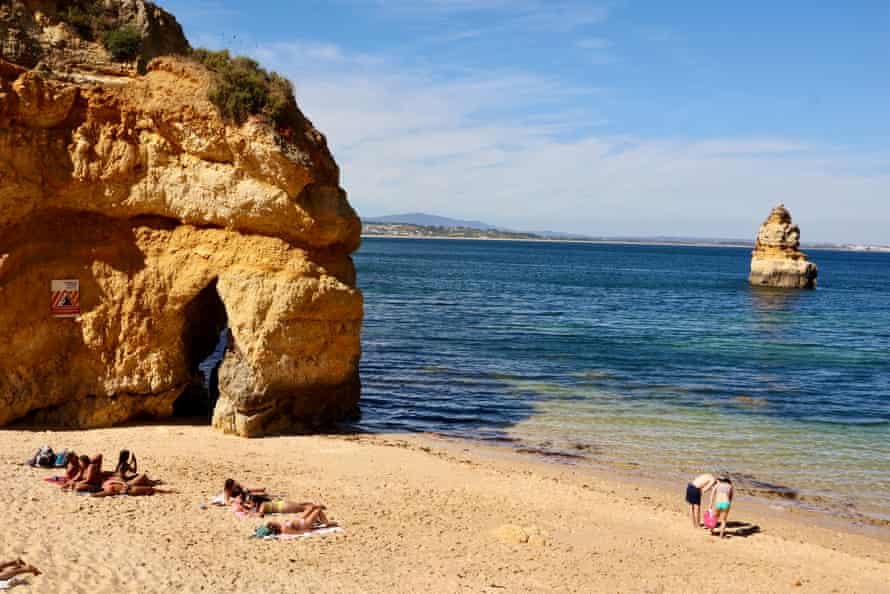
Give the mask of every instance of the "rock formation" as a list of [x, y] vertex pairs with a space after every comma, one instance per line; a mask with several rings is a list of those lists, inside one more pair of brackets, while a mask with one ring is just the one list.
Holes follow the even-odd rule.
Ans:
[[817, 266], [808, 260], [806, 255], [799, 250], [800, 240], [800, 229], [792, 221], [790, 212], [781, 204], [774, 208], [759, 230], [752, 256], [749, 280], [751, 285], [787, 288], [814, 288], [818, 272]]
[[[173, 17], [143, 0], [101, 0], [101, 10], [142, 32], [140, 59], [115, 65], [99, 42], [83, 39], [58, 16], [56, 2], [21, 0], [0, 6], [0, 336], [0, 425], [15, 421], [84, 427], [105, 426], [140, 417], [167, 417], [199, 375], [198, 364], [213, 350], [222, 329], [228, 326], [230, 341], [218, 374], [219, 396], [211, 422], [223, 431], [251, 436], [293, 428], [310, 429], [353, 412], [359, 397], [358, 366], [363, 305], [350, 255], [359, 245], [360, 222], [339, 185], [339, 172], [323, 137], [297, 109], [286, 131], [257, 116], [240, 125], [224, 120], [207, 96], [213, 77], [204, 67], [181, 56], [155, 56], [189, 49]], [[53, 279], [79, 279], [81, 316], [73, 319], [53, 318], [50, 311], [50, 284]]]

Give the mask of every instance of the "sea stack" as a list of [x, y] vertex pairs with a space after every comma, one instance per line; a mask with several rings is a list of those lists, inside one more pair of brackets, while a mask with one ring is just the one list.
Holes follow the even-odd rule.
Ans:
[[797, 225], [792, 224], [791, 213], [780, 203], [771, 212], [769, 216], [759, 229], [752, 256], [749, 280], [751, 285], [784, 288], [815, 288], [818, 271], [817, 266], [808, 260], [806, 254], [799, 251], [800, 239], [800, 231]]
[[[72, 4], [42, 0], [13, 0], [0, 6], [0, 333], [0, 426], [13, 422], [82, 428], [112, 425], [139, 418], [166, 418], [199, 400], [210, 424], [225, 432], [249, 437], [292, 430], [308, 431], [354, 413], [359, 399], [360, 332], [364, 305], [350, 254], [359, 247], [361, 222], [339, 185], [339, 170], [322, 135], [298, 109], [290, 85], [247, 59], [234, 60], [224, 53], [192, 52], [174, 17], [144, 0], [94, 0]], [[221, 96], [240, 83], [258, 85], [275, 100], [226, 112]], [[202, 388], [200, 363], [213, 352], [225, 328], [228, 341], [217, 376], [219, 394], [193, 395]], [[250, 73], [222, 84], [233, 70]]]

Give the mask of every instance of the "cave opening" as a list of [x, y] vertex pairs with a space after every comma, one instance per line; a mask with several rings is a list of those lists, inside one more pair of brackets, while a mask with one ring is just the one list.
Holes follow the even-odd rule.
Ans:
[[192, 381], [174, 403], [174, 416], [194, 418], [209, 423], [219, 395], [218, 375], [219, 369], [230, 341], [227, 312], [217, 290], [217, 282], [215, 279], [186, 305], [182, 341], [185, 351], [185, 359]]

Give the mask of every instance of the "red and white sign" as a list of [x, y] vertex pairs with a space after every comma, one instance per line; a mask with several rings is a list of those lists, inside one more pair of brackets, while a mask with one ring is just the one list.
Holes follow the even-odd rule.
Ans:
[[81, 311], [80, 307], [79, 284], [79, 280], [51, 280], [51, 312], [54, 317], [67, 318], [76, 317], [80, 315]]

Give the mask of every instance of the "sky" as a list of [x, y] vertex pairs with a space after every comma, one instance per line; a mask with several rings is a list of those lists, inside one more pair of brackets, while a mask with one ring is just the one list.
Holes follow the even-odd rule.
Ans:
[[300, 108], [325, 135], [342, 172], [342, 184], [361, 217], [414, 212], [478, 220], [520, 230], [552, 230], [602, 236], [752, 238], [774, 204], [785, 202], [806, 241], [890, 244], [890, 3], [883, 0], [838, 2], [751, 0], [746, 2], [617, 0], [603, 3], [574, 0], [321, 0], [286, 1], [158, 0], [179, 19], [192, 45], [246, 54], [293, 80]]

